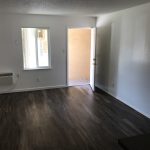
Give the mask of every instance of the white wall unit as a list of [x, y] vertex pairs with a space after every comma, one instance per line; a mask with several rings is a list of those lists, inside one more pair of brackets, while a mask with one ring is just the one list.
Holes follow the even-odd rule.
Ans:
[[133, 108], [150, 118], [150, 3], [114, 13], [100, 16], [97, 21], [97, 46], [96, 51], [97, 55], [96, 60], [97, 60], [96, 73], [96, 85], [122, 101]]
[[5, 86], [12, 85], [14, 83], [13, 74], [14, 73], [0, 73], [0, 88], [1, 86]]
[[[16, 80], [14, 85], [5, 87], [0, 87], [0, 93], [7, 92], [19, 91], [29, 89], [36, 89], [40, 88], [49, 87], [66, 86], [66, 82], [67, 52], [67, 27], [90, 27], [95, 26], [96, 22], [96, 18], [92, 17], [67, 17], [63, 16], [29, 15], [5, 14], [0, 14], [0, 67], [0, 71], [3, 72], [10, 70], [14, 72]], [[49, 28], [50, 32], [50, 37], [49, 44], [51, 47], [51, 59], [52, 69], [40, 70], [34, 70], [24, 71], [23, 68], [22, 42], [21, 39], [21, 27], [44, 27]]]

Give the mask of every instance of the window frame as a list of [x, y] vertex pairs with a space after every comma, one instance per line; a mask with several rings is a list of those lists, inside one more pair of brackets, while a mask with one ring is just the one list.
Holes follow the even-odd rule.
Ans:
[[[50, 28], [48, 27], [21, 27], [20, 32], [21, 30], [21, 38], [22, 48], [22, 52], [23, 58], [22, 56], [23, 60], [23, 69], [24, 71], [39, 70], [45, 70], [52, 69], [51, 62], [51, 49], [50, 34]], [[36, 46], [35, 44], [36, 48], [36, 57], [37, 67], [35, 68], [26, 68], [24, 65], [24, 50], [23, 46], [22, 33], [22, 29], [26, 29], [27, 28], [39, 29], [43, 29], [47, 30], [48, 45], [48, 66], [39, 67], [38, 64], [39, 64], [38, 55], [38, 46], [37, 37], [36, 40]], [[36, 33], [37, 35], [37, 32]]]

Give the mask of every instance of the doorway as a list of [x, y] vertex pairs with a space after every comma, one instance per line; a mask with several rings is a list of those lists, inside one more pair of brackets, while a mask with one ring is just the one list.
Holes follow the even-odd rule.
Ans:
[[94, 71], [95, 59], [95, 28], [69, 28], [68, 31], [68, 85], [70, 86], [83, 85], [90, 84], [93, 90], [94, 90], [94, 75], [95, 69]]

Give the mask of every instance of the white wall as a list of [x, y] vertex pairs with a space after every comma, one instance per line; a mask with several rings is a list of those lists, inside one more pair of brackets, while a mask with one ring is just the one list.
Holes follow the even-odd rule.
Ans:
[[[0, 93], [14, 91], [29, 89], [33, 88], [44, 87], [66, 86], [66, 80], [67, 58], [66, 60], [67, 54], [67, 27], [88, 27], [95, 26], [96, 19], [91, 17], [68, 17], [36, 15], [27, 15], [5, 14], [0, 14], [0, 72], [12, 72], [16, 74], [19, 74], [19, 78], [16, 77], [17, 80], [15, 85], [11, 86], [0, 86]], [[45, 70], [23, 71], [23, 67], [22, 46], [21, 43], [21, 27], [50, 27], [50, 42], [51, 46], [52, 70]], [[39, 79], [39, 82], [36, 80]]]
[[96, 86], [104, 90], [128, 105], [150, 118], [150, 3], [114, 13], [105, 15], [99, 17], [97, 21], [97, 46], [96, 54], [97, 52], [96, 60], [97, 58], [96, 77]]

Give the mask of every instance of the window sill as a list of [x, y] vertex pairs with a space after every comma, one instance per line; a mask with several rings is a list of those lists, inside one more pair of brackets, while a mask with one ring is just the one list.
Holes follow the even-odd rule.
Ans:
[[29, 69], [25, 68], [22, 70], [27, 71], [42, 70], [49, 70], [53, 68], [49, 67], [45, 67], [43, 68], [33, 68]]

